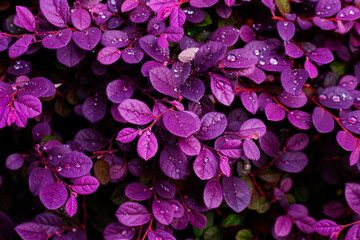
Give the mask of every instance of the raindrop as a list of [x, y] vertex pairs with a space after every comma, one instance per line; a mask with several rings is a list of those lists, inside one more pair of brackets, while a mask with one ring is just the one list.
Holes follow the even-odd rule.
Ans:
[[327, 99], [326, 95], [321, 94], [319, 97], [320, 100], [326, 100]]
[[175, 171], [177, 173], [180, 171], [179, 168], [176, 168]]
[[207, 130], [207, 127], [203, 127], [201, 130], [204, 132], [208, 131]]
[[261, 64], [259, 65], [265, 65], [265, 61], [263, 60], [262, 59], [259, 63]]
[[336, 95], [332, 96], [332, 101], [336, 102], [340, 102], [341, 101], [340, 96]]
[[79, 168], [81, 166], [79, 162], [76, 162], [75, 165], [76, 168]]
[[273, 65], [277, 65], [278, 64], [278, 60], [275, 58], [271, 58], [270, 60], [270, 64]]
[[204, 161], [206, 164], [209, 160], [209, 158], [207, 157], [206, 158], [205, 156]]
[[256, 56], [260, 55], [260, 50], [256, 49], [255, 48], [254, 53]]
[[174, 157], [170, 155], [169, 158], [169, 160], [174, 160]]
[[216, 84], [216, 86], [220, 89], [222, 89], [224, 85], [224, 82], [220, 81], [219, 80]]
[[350, 10], [349, 13], [350, 15], [354, 15], [356, 13], [352, 10]]
[[231, 54], [227, 56], [227, 60], [231, 62], [237, 61], [236, 60], [236, 56], [233, 54]]
[[59, 172], [63, 169], [59, 166], [58, 166], [54, 169], [58, 172]]
[[67, 169], [71, 168], [70, 167], [70, 165], [69, 164], [65, 164], [64, 168]]
[[357, 123], [357, 119], [354, 117], [350, 117], [346, 120], [351, 124], [356, 124]]

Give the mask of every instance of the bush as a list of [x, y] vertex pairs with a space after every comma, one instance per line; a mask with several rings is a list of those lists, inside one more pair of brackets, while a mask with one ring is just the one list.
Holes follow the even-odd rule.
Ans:
[[0, 170], [0, 239], [46, 240], [91, 239], [117, 240], [122, 239], [152, 240], [191, 239], [324, 239], [321, 235], [336, 239], [360, 239], [360, 191], [359, 176], [360, 92], [357, 88], [360, 78], [359, 48], [360, 44], [360, 1], [343, 0], [296, 1], [284, 0], [223, 0], [149, 0], [108, 0], [105, 4], [98, 0], [48, 0], [7, 2], [0, 3], [4, 25], [0, 37], [1, 62], [0, 97], [1, 158], [7, 167]]

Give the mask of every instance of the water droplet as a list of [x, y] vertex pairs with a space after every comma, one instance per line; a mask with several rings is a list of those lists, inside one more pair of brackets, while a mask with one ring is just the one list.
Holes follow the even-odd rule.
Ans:
[[129, 90], [128, 89], [125, 85], [122, 90], [125, 91]]
[[58, 153], [57, 158], [61, 158], [63, 156], [59, 154]]
[[201, 130], [204, 132], [208, 131], [207, 130], [207, 127], [203, 127]]
[[261, 64], [259, 65], [265, 65], [265, 61], [263, 60], [262, 59], [259, 63]]
[[236, 190], [234, 190], [234, 193], [237, 194], [239, 192]]
[[349, 13], [350, 15], [354, 15], [356, 13], [352, 10], [350, 10]]
[[162, 210], [159, 211], [161, 212], [159, 213], [164, 214], [164, 211]]
[[326, 100], [327, 99], [326, 95], [321, 94], [319, 97], [319, 100]]
[[169, 160], [174, 160], [174, 157], [170, 155], [169, 158]]
[[256, 56], [260, 55], [260, 50], [256, 49], [255, 48], [254, 53]]
[[79, 168], [81, 166], [79, 162], [76, 162], [75, 165], [76, 168]]
[[209, 160], [209, 158], [207, 157], [206, 158], [205, 156], [204, 161], [206, 164]]
[[357, 123], [357, 119], [354, 117], [350, 117], [346, 120], [351, 124], [356, 124]]
[[285, 164], [288, 165], [290, 163], [289, 160], [285, 160]]
[[332, 96], [332, 101], [336, 102], [340, 102], [341, 101], [340, 96], [336, 95]]
[[234, 54], [231, 54], [227, 56], [227, 60], [231, 62], [237, 61], [235, 60], [237, 59], [236, 56]]
[[65, 164], [64, 167], [65, 169], [69, 169], [70, 167], [70, 165], [69, 164]]
[[271, 58], [270, 61], [269, 61], [271, 65], [277, 65], [278, 64], [278, 60], [275, 58]]
[[341, 12], [340, 17], [344, 17], [344, 13], [342, 13]]
[[222, 81], [218, 81], [216, 84], [216, 86], [220, 89], [222, 89], [224, 85], [224, 82]]
[[179, 168], [176, 168], [175, 171], [177, 173], [180, 171]]
[[123, 236], [127, 233], [126, 229], [125, 231], [124, 229], [121, 233]]
[[58, 166], [54, 169], [58, 172], [59, 172], [63, 169], [59, 166]]
[[288, 22], [286, 21], [284, 21], [283, 25], [286, 26], [288, 25]]
[[175, 87], [174, 90], [174, 92], [178, 92], [179, 91], [178, 88]]

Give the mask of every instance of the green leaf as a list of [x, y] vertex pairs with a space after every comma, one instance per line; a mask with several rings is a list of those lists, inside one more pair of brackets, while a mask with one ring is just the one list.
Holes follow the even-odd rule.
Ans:
[[290, 4], [290, 0], [275, 0], [275, 3], [281, 14], [285, 17], [286, 12], [287, 13], [290, 13], [291, 9]]
[[330, 66], [331, 70], [337, 72], [340, 76], [345, 75], [347, 66], [347, 62], [343, 61], [345, 62], [336, 60], [332, 62], [331, 61]]
[[239, 214], [234, 213], [229, 215], [223, 219], [220, 226], [223, 227], [229, 227], [244, 226], [245, 222], [245, 217], [243, 215], [239, 215]]
[[254, 238], [254, 237], [250, 230], [246, 229], [241, 229], [243, 230], [238, 231], [235, 237], [236, 240], [253, 240]]
[[218, 21], [218, 28], [224, 26], [232, 26], [237, 27], [238, 25], [238, 21], [234, 15], [231, 15], [230, 17], [226, 19], [220, 18]]
[[199, 237], [203, 236], [204, 233], [206, 229], [212, 226], [213, 226], [214, 220], [214, 215], [213, 211], [207, 211], [209, 212], [202, 213], [207, 219], [207, 223], [206, 227], [202, 229], [198, 229], [194, 227], [193, 226], [193, 230], [195, 237]]
[[120, 205], [125, 202], [129, 200], [128, 199], [125, 195], [125, 189], [127, 184], [122, 184], [118, 186], [117, 186], [114, 190], [111, 197], [111, 200], [114, 204], [119, 205]]
[[210, 16], [205, 10], [205, 17], [202, 21], [202, 22], [195, 24], [193, 25], [196, 27], [204, 27], [212, 24], [212, 21]]
[[46, 136], [44, 136], [41, 141], [41, 145], [43, 145], [51, 141], [57, 141], [61, 142], [58, 137], [50, 135]]
[[101, 185], [105, 185], [109, 183], [110, 179], [109, 176], [109, 172], [110, 164], [102, 159], [101, 159], [96, 162], [95, 161], [94, 168], [94, 174], [95, 176], [98, 180]]
[[309, 193], [308, 189], [304, 186], [296, 186], [294, 189], [295, 198], [299, 201], [301, 202], [305, 202], [307, 201], [309, 197]]
[[204, 240], [219, 240], [223, 239], [224, 232], [220, 228], [216, 226], [212, 226], [207, 229], [206, 230], [204, 234]]
[[54, 105], [54, 109], [57, 114], [62, 117], [64, 117], [68, 116], [72, 112], [72, 108], [71, 105], [66, 102], [62, 99], [58, 98], [57, 100], [56, 98]]
[[262, 170], [256, 175], [260, 178], [265, 181], [269, 183], [277, 184], [280, 180], [281, 176], [281, 172], [278, 170], [274, 168], [267, 168]]
[[254, 210], [258, 212], [260, 214], [262, 214], [268, 211], [271, 205], [270, 201], [269, 201], [264, 197], [260, 195], [256, 189], [253, 189], [250, 204], [248, 205], [248, 209]]

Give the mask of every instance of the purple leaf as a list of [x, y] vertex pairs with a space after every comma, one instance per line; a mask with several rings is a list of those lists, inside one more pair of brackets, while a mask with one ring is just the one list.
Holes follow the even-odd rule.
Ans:
[[203, 198], [205, 204], [209, 209], [213, 209], [219, 207], [223, 200], [223, 194], [222, 189], [220, 183], [218, 179], [214, 178], [214, 179], [209, 180], [206, 184], [204, 189]]
[[160, 155], [160, 167], [161, 169], [165, 174], [167, 176], [174, 179], [182, 179], [185, 175], [187, 173], [188, 167], [188, 160], [186, 156], [178, 147], [167, 146], [165, 147], [164, 147]]
[[207, 218], [203, 215], [199, 213], [196, 211], [191, 211], [189, 214], [189, 221], [193, 227], [200, 229], [205, 228], [207, 223]]
[[234, 140], [229, 140], [224, 143], [221, 147], [220, 152], [221, 153], [227, 157], [232, 158], [238, 158], [242, 157], [244, 153], [243, 148], [243, 144], [241, 140], [237, 139], [232, 139]]
[[129, 44], [129, 40], [127, 35], [125, 32], [118, 30], [109, 30], [105, 32], [104, 32], [102, 36], [101, 37], [101, 44], [106, 47], [122, 48], [128, 46]]
[[345, 186], [345, 196], [346, 200], [350, 207], [355, 213], [359, 214], [360, 212], [360, 184], [356, 183], [346, 183]]
[[285, 111], [282, 106], [276, 103], [270, 103], [266, 105], [265, 109], [265, 113], [268, 120], [273, 121], [280, 121], [284, 119], [286, 114]]
[[77, 31], [73, 32], [72, 38], [77, 45], [81, 48], [87, 51], [89, 51], [96, 47], [96, 45], [100, 42], [101, 36], [102, 33], [100, 29], [96, 27], [92, 27], [82, 31]]
[[341, 1], [339, 0], [321, 0], [317, 3], [316, 8], [316, 15], [320, 17], [330, 17], [337, 13], [341, 8]]
[[311, 128], [312, 126], [311, 115], [308, 113], [304, 112], [300, 110], [294, 110], [296, 111], [288, 112], [287, 117], [291, 124], [300, 129], [306, 130]]
[[308, 216], [304, 216], [295, 220], [295, 223], [297, 227], [298, 227], [301, 232], [309, 234], [314, 232], [313, 226], [315, 225], [316, 221], [314, 218]]
[[80, 143], [85, 150], [90, 151], [97, 151], [101, 149], [107, 145], [107, 139], [105, 139], [102, 133], [95, 129], [87, 128], [81, 130], [76, 134], [75, 139], [76, 141]]
[[36, 97], [30, 95], [26, 95], [18, 98], [13, 103], [16, 110], [22, 112], [26, 118], [33, 118], [39, 115], [41, 115], [40, 114], [42, 110], [42, 105], [40, 100]]
[[271, 131], [267, 131], [264, 135], [259, 138], [259, 143], [260, 147], [264, 153], [272, 157], [273, 157], [278, 153], [280, 149], [280, 145], [278, 137], [272, 132]]
[[138, 63], [143, 59], [144, 55], [144, 52], [139, 48], [135, 47], [133, 48], [127, 48], [122, 51], [122, 59], [127, 63], [133, 64]]
[[318, 72], [316, 66], [308, 59], [306, 59], [304, 64], [304, 68], [308, 71], [309, 75], [309, 77], [313, 79], [314, 77], [315, 79], [318, 75]]
[[339, 11], [336, 16], [336, 19], [343, 21], [350, 21], [355, 20], [359, 18], [360, 18], [360, 10], [354, 6], [347, 6]]
[[33, 78], [27, 82], [25, 84], [22, 88], [22, 90], [17, 94], [17, 98], [18, 97], [26, 95], [31, 95], [35, 97], [50, 97], [54, 95], [56, 91], [54, 84], [49, 80], [45, 78], [41, 77], [36, 77], [34, 78]]
[[55, 26], [60, 28], [64, 28], [67, 26], [67, 22], [69, 18], [69, 14], [70, 10], [68, 2], [65, 0], [55, 0], [51, 1], [45, 0], [41, 0], [39, 1], [40, 7], [40, 9], [42, 13], [49, 22]]
[[252, 160], [259, 160], [260, 156], [260, 151], [256, 144], [249, 138], [245, 138], [244, 142], [243, 147], [244, 152], [247, 157]]
[[308, 210], [304, 205], [300, 204], [291, 204], [289, 208], [287, 210], [287, 214], [295, 218], [296, 219], [306, 216], [309, 214]]
[[327, 133], [331, 132], [334, 128], [335, 124], [333, 117], [327, 112], [323, 110], [323, 109], [319, 107], [315, 107], [312, 116], [312, 120], [315, 127], [320, 133]]
[[287, 178], [282, 179], [280, 183], [280, 187], [281, 191], [283, 191], [285, 193], [291, 190], [293, 183], [291, 178], [289, 177], [285, 177]]
[[301, 48], [294, 43], [290, 43], [286, 45], [285, 46], [285, 51], [286, 55], [287, 55], [293, 58], [299, 58], [303, 56], [304, 52]]
[[351, 133], [343, 131], [339, 131], [336, 136], [336, 139], [339, 144], [344, 150], [348, 151], [352, 151], [356, 148], [357, 144], [357, 140], [356, 139]]
[[231, 172], [230, 166], [228, 160], [228, 158], [223, 156], [221, 156], [220, 159], [220, 169], [223, 174], [228, 177], [229, 177], [231, 173], [230, 170]]
[[129, 17], [132, 22], [137, 23], [142, 23], [147, 21], [150, 16], [150, 12], [151, 13], [149, 8], [139, 4], [137, 7], [129, 12]]
[[81, 31], [84, 30], [90, 26], [91, 22], [91, 17], [88, 11], [84, 9], [76, 9], [71, 15], [71, 20], [75, 28], [76, 28]]
[[351, 166], [355, 165], [359, 160], [359, 154], [360, 148], [358, 147], [356, 147], [352, 152], [350, 155], [349, 161], [350, 165]]
[[11, 170], [16, 170], [20, 168], [24, 163], [25, 158], [24, 155], [17, 153], [13, 153], [6, 158], [6, 163], [5, 161], [6, 168], [10, 169]]
[[331, 20], [324, 18], [317, 17], [313, 17], [313, 19], [312, 19], [314, 24], [323, 30], [332, 30], [336, 28], [336, 24]]
[[65, 207], [65, 209], [69, 216], [71, 217], [75, 215], [77, 211], [77, 201], [75, 196], [71, 195], [67, 201]]
[[101, 64], [106, 65], [110, 65], [114, 63], [120, 59], [121, 55], [121, 51], [118, 49], [114, 47], [106, 47], [104, 48], [103, 48], [98, 52], [97, 59]]
[[132, 84], [128, 82], [123, 80], [118, 79], [109, 83], [106, 88], [106, 94], [109, 100], [115, 103], [120, 103], [127, 99], [129, 99], [133, 94], [135, 90]]
[[51, 128], [49, 124], [50, 123], [44, 122], [42, 123], [40, 123], [36, 124], [32, 130], [32, 136], [34, 141], [36, 142], [40, 142], [42, 138], [51, 134]]
[[286, 106], [293, 108], [299, 108], [303, 106], [307, 103], [307, 97], [301, 90], [300, 93], [297, 97], [288, 93], [285, 91], [283, 91], [279, 96], [279, 101]]
[[333, 61], [334, 59], [334, 57], [331, 51], [327, 48], [318, 48], [314, 50], [308, 55], [309, 59], [317, 63], [318, 64], [327, 64]]
[[123, 143], [127, 143], [132, 141], [139, 135], [139, 131], [135, 129], [131, 128], [125, 128], [120, 131], [119, 132], [116, 138], [116, 140], [117, 140]]
[[148, 187], [140, 183], [131, 183], [127, 185], [125, 189], [125, 196], [133, 200], [139, 201], [143, 201], [149, 199], [152, 195], [152, 190]]
[[152, 85], [159, 92], [177, 99], [178, 97], [179, 99], [179, 84], [174, 75], [173, 71], [166, 67], [157, 67], [159, 68], [154, 68], [149, 71], [149, 78]]
[[169, 48], [161, 48], [158, 44], [157, 37], [152, 35], [148, 35], [141, 38], [140, 38], [139, 42], [142, 49], [151, 57], [155, 60], [162, 62], [170, 61], [169, 60], [169, 52], [170, 54]]
[[256, 39], [256, 35], [251, 27], [247, 25], [242, 25], [240, 28], [240, 38], [246, 43], [253, 41]]
[[348, 112], [343, 115], [341, 121], [341, 122], [345, 128], [352, 132], [359, 134], [360, 132], [360, 121], [358, 121], [358, 120], [360, 116], [360, 112], [359, 110], [355, 110], [355, 111]]
[[218, 2], [218, 0], [190, 0], [190, 5], [197, 8], [206, 8], [212, 6]]
[[135, 234], [135, 230], [134, 228], [130, 228], [123, 225], [118, 222], [113, 222], [106, 226], [103, 233], [103, 238], [106, 240], [114, 240], [119, 239], [128, 240], [133, 239], [133, 238]]
[[[121, 8], [121, 12], [127, 12], [137, 7], [139, 3], [139, 1], [137, 0], [126, 0], [122, 3]], [[151, 4], [151, 1], [150, 2]]]
[[209, 112], [202, 116], [201, 121], [201, 125], [200, 130], [197, 134], [196, 137], [200, 140], [210, 140], [215, 138], [219, 136], [223, 133], [226, 128], [227, 122], [226, 116], [222, 113], [218, 112]]
[[201, 144], [197, 139], [197, 138], [192, 135], [188, 136], [190, 137], [182, 138], [178, 138], [178, 144], [180, 148], [186, 155], [191, 156], [198, 155], [200, 152], [201, 148]]
[[48, 234], [54, 234], [62, 229], [63, 224], [61, 219], [57, 216], [51, 213], [43, 213], [36, 215], [32, 222], [39, 224]]
[[230, 106], [234, 99], [235, 93], [234, 88], [231, 82], [225, 77], [221, 75], [217, 74], [212, 74], [211, 72], [210, 77], [211, 84], [210, 82], [211, 91], [217, 100], [224, 105], [229, 106]]
[[[205, 13], [204, 11], [200, 9], [195, 7], [189, 6], [190, 7], [185, 7], [183, 10], [186, 15], [186, 21], [193, 23], [198, 23], [202, 22], [205, 18]], [[184, 37], [186, 37], [185, 35]]]
[[66, 46], [70, 41], [72, 37], [72, 31], [69, 29], [64, 28], [66, 29], [62, 29], [58, 32], [54, 34], [50, 34], [45, 36], [42, 40], [42, 44], [45, 48], [52, 49], [58, 49]]
[[202, 97], [204, 96], [205, 90], [205, 86], [203, 82], [203, 81], [196, 77], [189, 77], [186, 81], [185, 83], [180, 86], [181, 94], [186, 98], [190, 100], [195, 102], [199, 102]]
[[58, 61], [68, 67], [72, 67], [79, 63], [79, 62], [85, 58], [86, 54], [86, 52], [80, 48], [75, 44], [72, 42], [61, 48], [57, 49], [56, 53]]
[[55, 169], [56, 170], [58, 175], [68, 178], [75, 178], [83, 176], [89, 172], [93, 165], [93, 163], [91, 159], [86, 155], [80, 152], [78, 152], [74, 151], [65, 155], [58, 163], [58, 164]]
[[42, 187], [49, 183], [53, 183], [54, 181], [54, 177], [50, 168], [44, 169], [46, 168], [37, 167], [31, 171], [29, 178], [29, 188], [33, 195], [38, 196]]
[[170, 26], [166, 28], [163, 33], [167, 36], [166, 37], [167, 41], [172, 42], [179, 42], [184, 34], [184, 32], [183, 28], [178, 28], [171, 26]]
[[133, 99], [125, 99], [118, 107], [118, 109], [122, 117], [127, 121], [133, 124], [142, 125], [146, 124], [152, 121], [154, 118], [150, 109], [145, 103], [139, 100]]
[[144, 225], [145, 224], [150, 221], [151, 217], [151, 215], [146, 208], [142, 205], [138, 203], [132, 202], [126, 202], [122, 204], [121, 204], [117, 210], [115, 214], [121, 224], [131, 227]]
[[209, 42], [209, 43], [202, 45], [196, 53], [195, 55], [194, 64], [195, 70], [199, 72], [203, 72], [210, 68], [210, 67], [214, 66], [219, 59], [222, 58], [225, 53], [227, 48], [224, 44], [217, 42]]
[[235, 49], [228, 52], [220, 62], [221, 65], [228, 68], [248, 68], [254, 66], [257, 62], [258, 61], [256, 56], [254, 55], [252, 51], [251, 51], [247, 49], [243, 48], [241, 49]]
[[266, 133], [266, 127], [264, 123], [260, 120], [255, 118], [247, 120], [241, 125], [241, 127], [239, 131], [238, 134], [242, 136], [248, 136], [246, 137], [257, 139]]
[[19, 19], [23, 27], [27, 30], [31, 32], [35, 32], [36, 26], [35, 18], [34, 16], [28, 8], [23, 6], [16, 6], [16, 12]]
[[257, 95], [255, 92], [251, 92], [245, 91], [241, 93], [241, 99], [243, 106], [244, 104], [245, 109], [249, 111], [251, 113], [255, 115], [258, 109], [258, 100]]
[[280, 157], [275, 160], [274, 165], [279, 169], [285, 172], [292, 173], [296, 173], [300, 172], [304, 169], [308, 162], [308, 157], [302, 152], [284, 152]]
[[231, 209], [238, 213], [242, 211], [249, 205], [251, 198], [251, 193], [249, 188], [246, 182], [243, 180], [237, 177], [232, 176], [230, 177], [223, 177], [222, 180], [222, 185], [225, 201]]
[[168, 232], [167, 232], [163, 230], [158, 229], [154, 231], [149, 231], [147, 235], [148, 239], [149, 240], [157, 240], [161, 239], [172, 240], [176, 240], [176, 238]]
[[288, 41], [292, 39], [295, 33], [295, 25], [293, 22], [283, 21], [278, 21], [276, 25], [277, 26], [277, 30], [280, 36], [283, 41]]
[[57, 182], [59, 183], [49, 183], [44, 186], [40, 191], [40, 192], [39, 196], [41, 201], [47, 209], [53, 210], [58, 208], [65, 204], [66, 201], [68, 197], [68, 194], [66, 186], [61, 182]]
[[218, 162], [212, 152], [207, 148], [206, 148], [200, 152], [196, 157], [193, 163], [193, 169], [195, 173], [201, 180], [205, 180], [210, 179], [216, 176], [218, 172]]
[[98, 122], [99, 121], [105, 117], [106, 111], [106, 100], [104, 96], [100, 95], [96, 96], [88, 97], [84, 102], [82, 106], [82, 111], [83, 115], [86, 119], [92, 123]]
[[98, 181], [95, 177], [89, 176], [84, 176], [75, 180], [75, 181], [70, 188], [79, 194], [86, 195], [90, 194], [96, 191], [99, 186], [99, 182]]
[[340, 230], [341, 226], [340, 226], [336, 223], [330, 220], [326, 219], [321, 219], [323, 220], [318, 221], [313, 227], [315, 231], [321, 235], [326, 236], [330, 235], [331, 234]]
[[27, 240], [44, 240], [48, 239], [48, 236], [46, 232], [39, 224], [32, 222], [25, 222], [18, 225], [15, 228], [15, 230], [22, 239]]
[[304, 69], [285, 69], [281, 74], [281, 82], [284, 89], [284, 90], [290, 94], [295, 95], [299, 95], [300, 92], [302, 87], [308, 78], [309, 76], [308, 72]]
[[194, 116], [186, 112], [182, 111], [177, 111], [171, 110], [166, 112], [163, 116], [163, 122], [167, 130], [171, 133], [177, 136], [182, 137], [188, 137], [192, 134], [194, 134], [197, 130], [198, 132], [198, 126], [197, 122], [200, 122], [199, 118], [196, 115]]
[[357, 88], [358, 82], [357, 78], [353, 75], [344, 75], [340, 80], [338, 84], [338, 86], [340, 86], [348, 90], [353, 90]]
[[360, 225], [356, 224], [352, 226], [351, 226], [347, 232], [345, 238], [345, 240], [360, 239], [360, 231], [359, 226]]
[[164, 200], [158, 199], [152, 202], [152, 211], [154, 216], [156, 220], [162, 224], [166, 225], [170, 225], [174, 217], [174, 212], [172, 207], [171, 204]]
[[176, 191], [176, 187], [173, 184], [166, 180], [157, 180], [154, 184], [154, 188], [156, 192], [160, 197], [168, 199], [173, 199], [175, 195]]
[[183, 205], [178, 201], [174, 199], [171, 199], [167, 201], [170, 203], [174, 210], [174, 218], [181, 218], [185, 216], [183, 215], [188, 215], [185, 212]]
[[147, 160], [153, 157], [154, 157], [157, 152], [158, 148], [158, 142], [156, 136], [149, 130], [147, 130], [140, 136], [137, 145], [137, 151], [139, 155], [139, 156], [145, 160]]
[[286, 148], [291, 151], [299, 151], [305, 149], [309, 143], [310, 139], [309, 140], [309, 136], [304, 133], [297, 133], [289, 138], [286, 144]]
[[175, 6], [174, 8], [173, 6], [172, 12], [170, 16], [170, 24], [172, 27], [179, 28], [183, 26], [185, 22], [186, 18], [186, 16], [182, 9], [179, 7]]
[[[214, 41], [220, 42], [226, 45], [227, 47], [232, 46], [237, 42], [239, 37], [240, 33], [239, 29], [236, 28], [231, 26], [223, 26], [218, 28], [217, 28], [211, 36], [211, 40]], [[237, 49], [229, 52], [230, 53], [231, 52], [231, 54], [235, 54], [238, 58], [237, 60], [239, 61], [241, 57], [245, 59], [242, 60], [248, 60], [244, 58], [246, 58], [254, 56], [256, 60], [256, 58], [251, 52], [246, 52], [242, 50], [244, 49]], [[255, 61], [254, 65], [255, 63], [258, 61]], [[241, 61], [240, 64], [241, 66]]]
[[9, 47], [9, 49], [8, 53], [10, 58], [16, 58], [20, 56], [25, 53], [28, 49], [31, 43], [34, 39], [35, 38], [31, 35], [24, 35], [24, 36], [20, 38], [14, 43]]
[[290, 216], [288, 216], [282, 215], [277, 218], [274, 227], [274, 231], [277, 236], [282, 237], [286, 236], [290, 233], [292, 226], [292, 220]]

